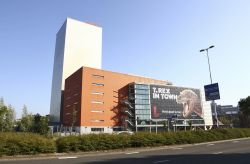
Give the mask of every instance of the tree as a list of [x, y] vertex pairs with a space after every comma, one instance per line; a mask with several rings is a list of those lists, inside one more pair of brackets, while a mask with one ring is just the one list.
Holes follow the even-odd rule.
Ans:
[[10, 105], [7, 107], [4, 103], [4, 101], [2, 97], [0, 100], [0, 129], [2, 132], [7, 131], [12, 131], [14, 129], [15, 119], [15, 113], [14, 108]]
[[28, 106], [24, 105], [22, 111], [23, 109], [22, 117], [18, 124], [19, 130], [25, 132], [31, 132], [33, 123], [33, 117], [32, 113], [29, 113], [27, 109], [27, 107]]
[[247, 96], [249, 97], [240, 100], [238, 104], [239, 106], [239, 111], [240, 109], [239, 115], [240, 123], [241, 127], [250, 127], [250, 96]]
[[44, 116], [41, 116], [41, 115], [37, 113], [38, 114], [34, 115], [34, 121], [32, 127], [32, 132], [37, 133], [44, 135], [47, 135], [49, 132], [48, 121], [48, 117]]
[[7, 107], [7, 111], [5, 121], [5, 130], [8, 131], [12, 131], [14, 129], [15, 121], [15, 112], [14, 108], [10, 105]]

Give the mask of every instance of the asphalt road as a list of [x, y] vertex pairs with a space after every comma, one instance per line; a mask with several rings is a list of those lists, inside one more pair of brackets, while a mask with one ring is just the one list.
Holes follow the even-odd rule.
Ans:
[[107, 164], [111, 163], [116, 164], [177, 164], [250, 164], [250, 139], [238, 139], [229, 141], [206, 143], [202, 144], [186, 145], [172, 146], [168, 147], [154, 148], [135, 149], [127, 151], [116, 152], [98, 153], [92, 153], [88, 154], [64, 156], [56, 157], [48, 157], [44, 159], [29, 159], [7, 160], [0, 160], [0, 163], [10, 164], [76, 164]]

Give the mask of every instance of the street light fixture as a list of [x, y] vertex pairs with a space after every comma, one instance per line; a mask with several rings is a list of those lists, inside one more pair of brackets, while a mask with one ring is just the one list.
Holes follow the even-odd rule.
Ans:
[[[205, 49], [201, 49], [200, 52], [202, 52], [206, 51], [206, 53], [208, 62], [210, 77], [210, 81], [212, 85], [212, 79], [211, 70], [209, 57], [208, 52], [208, 50], [215, 47], [216, 46], [212, 45], [211, 46]], [[217, 127], [219, 127], [218, 117], [217, 114], [216, 105], [214, 100], [212, 100], [212, 104], [214, 105], [214, 109], [216, 122]]]

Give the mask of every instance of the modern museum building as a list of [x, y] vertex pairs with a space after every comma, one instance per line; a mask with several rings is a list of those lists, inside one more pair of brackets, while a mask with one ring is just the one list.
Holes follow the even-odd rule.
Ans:
[[107, 133], [112, 133], [116, 131], [148, 131], [155, 132], [169, 130], [183, 130], [189, 127], [197, 127], [205, 129], [213, 125], [211, 109], [210, 103], [205, 101], [203, 89], [175, 86], [169, 81], [158, 80], [150, 78], [104, 70], [102, 68], [102, 28], [96, 25], [78, 21], [68, 17], [56, 35], [56, 41], [52, 82], [50, 113], [50, 117], [51, 125], [63, 128], [69, 130], [73, 130], [81, 134], [102, 132]]

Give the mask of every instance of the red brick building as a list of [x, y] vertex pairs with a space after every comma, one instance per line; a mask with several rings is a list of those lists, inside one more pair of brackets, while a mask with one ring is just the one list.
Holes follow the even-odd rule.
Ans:
[[116, 130], [124, 130], [126, 122], [127, 116], [124, 110], [125, 105], [124, 101], [128, 99], [129, 89], [129, 84], [134, 83], [148, 84], [165, 85], [171, 85], [171, 83], [167, 81], [157, 80], [149, 78], [125, 74], [108, 71], [86, 67], [82, 67], [74, 73], [68, 77], [65, 81], [65, 88], [63, 98], [63, 106], [61, 119], [64, 126], [67, 127], [76, 127], [76, 131], [80, 132], [81, 134], [86, 133], [94, 132], [98, 131], [110, 133]]

